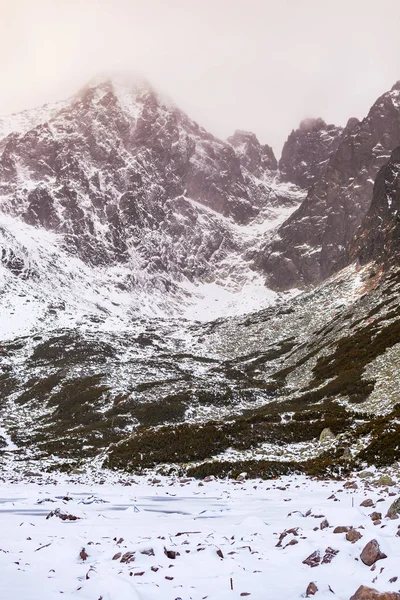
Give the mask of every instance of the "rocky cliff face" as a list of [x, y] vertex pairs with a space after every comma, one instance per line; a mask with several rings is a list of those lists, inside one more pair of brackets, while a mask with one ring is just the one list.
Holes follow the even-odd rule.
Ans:
[[380, 169], [375, 182], [371, 205], [365, 218], [348, 252], [348, 259], [351, 263], [356, 257], [361, 266], [373, 260], [379, 265], [389, 266], [397, 263], [400, 255], [400, 147], [397, 147], [392, 153], [389, 161]]
[[[247, 160], [229, 144], [212, 136], [171, 103], [162, 99], [147, 83], [129, 84], [106, 80], [90, 85], [57, 110], [42, 111], [37, 119], [24, 118], [21, 126], [3, 140], [0, 162], [0, 179], [1, 211], [22, 218], [26, 223], [64, 234], [67, 249], [89, 264], [108, 264], [131, 261], [139, 262], [152, 272], [167, 272], [192, 278], [213, 270], [210, 263], [220, 260], [237, 246], [218, 215], [238, 224], [246, 224], [268, 205], [269, 190], [265, 175], [268, 169], [277, 165], [271, 150], [256, 143], [247, 149]], [[4, 124], [4, 131], [15, 126]]]
[[296, 184], [303, 188], [309, 188], [321, 177], [326, 167], [328, 160], [332, 153], [336, 151], [343, 133], [343, 129], [334, 125], [327, 125], [323, 119], [319, 118], [317, 119], [307, 119], [302, 121], [298, 129], [292, 131], [283, 147], [282, 154], [279, 163], [279, 168], [283, 178]]
[[346, 250], [369, 208], [374, 180], [379, 170], [387, 161], [393, 149], [400, 144], [400, 81], [393, 88], [378, 99], [365, 119], [358, 124], [351, 123], [348, 131], [344, 133], [337, 150], [329, 158], [325, 173], [313, 186], [302, 204], [280, 228], [276, 238], [268, 241], [256, 262], [265, 270], [269, 283], [277, 288], [284, 289], [296, 286], [305, 286], [320, 282], [338, 269], [343, 262]]
[[254, 133], [237, 130], [234, 135], [228, 138], [228, 143], [232, 145], [240, 162], [241, 166], [256, 177], [262, 179], [266, 174], [277, 170], [278, 164], [271, 146], [261, 144]]

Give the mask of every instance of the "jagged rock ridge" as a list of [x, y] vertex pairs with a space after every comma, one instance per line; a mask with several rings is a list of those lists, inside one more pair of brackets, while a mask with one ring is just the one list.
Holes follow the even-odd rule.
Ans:
[[354, 241], [349, 248], [348, 259], [352, 262], [356, 257], [361, 265], [374, 261], [379, 265], [390, 266], [398, 263], [400, 248], [400, 147], [397, 147], [392, 153], [389, 161], [380, 169], [375, 182], [371, 205]]
[[279, 163], [279, 168], [283, 178], [307, 189], [311, 187], [322, 175], [330, 156], [337, 148], [343, 133], [343, 129], [332, 124], [328, 125], [322, 118], [316, 119], [306, 119], [301, 122], [298, 129], [292, 131], [284, 145]]
[[370, 204], [375, 176], [390, 156], [392, 150], [400, 144], [400, 81], [390, 91], [382, 95], [375, 103], [366, 118], [358, 124], [350, 123], [350, 131], [345, 132], [336, 151], [330, 157], [324, 174], [311, 189], [303, 203], [280, 228], [276, 237], [268, 242], [256, 261], [257, 265], [265, 270], [269, 284], [280, 289], [285, 289], [295, 286], [305, 286], [320, 282], [328, 277], [342, 265], [348, 247]]
[[[14, 133], [5, 138], [0, 163], [1, 210], [34, 226], [49, 229], [63, 235], [66, 249], [89, 264], [135, 264], [151, 273], [166, 273], [175, 277], [202, 278], [213, 275], [216, 265], [230, 253], [238, 250], [238, 243], [225, 221], [244, 225], [261, 212], [277, 206], [280, 196], [272, 190], [270, 170], [274, 165], [273, 155], [264, 146], [257, 168], [231, 145], [212, 136], [171, 103], [162, 99], [146, 82], [122, 83], [116, 80], [102, 80], [86, 87], [45, 121], [22, 133]], [[289, 195], [286, 204], [292, 205], [300, 199]]]

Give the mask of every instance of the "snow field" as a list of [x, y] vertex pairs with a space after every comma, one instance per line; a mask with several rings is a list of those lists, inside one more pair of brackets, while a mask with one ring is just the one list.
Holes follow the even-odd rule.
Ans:
[[[150, 479], [125, 477], [119, 480], [111, 475], [101, 483], [79, 483], [79, 475], [74, 481], [63, 475], [43, 477], [39, 475], [26, 482], [0, 484], [0, 512], [1, 530], [0, 553], [0, 599], [51, 600], [57, 598], [95, 600], [201, 600], [232, 600], [247, 596], [255, 600], [295, 599], [304, 597], [308, 585], [312, 580], [319, 589], [315, 598], [348, 600], [361, 583], [383, 591], [398, 591], [400, 582], [388, 582], [399, 573], [400, 539], [396, 534], [399, 521], [386, 519], [384, 515], [396, 495], [397, 488], [378, 486], [356, 478], [357, 490], [344, 487], [345, 481], [318, 481], [303, 477], [286, 477], [270, 481], [213, 481], [204, 482], [166, 478]], [[388, 557], [368, 568], [359, 558], [362, 548], [372, 539], [376, 539]], [[313, 568], [302, 562], [318, 549], [322, 557], [328, 547], [339, 551], [330, 563]], [[334, 528], [341, 525], [354, 526], [364, 536], [354, 544], [347, 541], [344, 533], [334, 534]], [[58, 508], [64, 514], [79, 517], [72, 521], [46, 515]], [[374, 509], [383, 515], [381, 524], [374, 525], [369, 515]], [[375, 508], [360, 507], [360, 502], [371, 497]], [[330, 526], [320, 529], [326, 518]], [[132, 561], [122, 562], [130, 552]], [[293, 531], [281, 536], [286, 529]]]

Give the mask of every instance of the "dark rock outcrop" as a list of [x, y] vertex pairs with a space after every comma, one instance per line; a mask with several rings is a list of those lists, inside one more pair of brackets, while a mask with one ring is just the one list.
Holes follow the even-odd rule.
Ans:
[[252, 174], [259, 178], [263, 177], [266, 171], [277, 171], [278, 164], [271, 146], [261, 144], [254, 133], [237, 130], [233, 135], [227, 139], [228, 143], [233, 147], [241, 165]]
[[331, 275], [343, 265], [347, 249], [370, 206], [374, 181], [379, 170], [387, 161], [393, 149], [400, 145], [400, 81], [393, 88], [378, 99], [365, 119], [358, 124], [351, 123], [352, 129], [344, 133], [337, 149], [329, 159], [324, 175], [316, 182], [301, 205], [280, 228], [276, 237], [268, 241], [256, 260], [256, 264], [266, 272], [269, 285], [279, 289], [285, 289], [296, 286], [300, 287], [318, 283]]
[[310, 188], [322, 175], [326, 167], [327, 161], [333, 152], [337, 149], [344, 129], [331, 124], [327, 125], [323, 119], [319, 118], [317, 119], [306, 119], [301, 122], [299, 128], [291, 132], [283, 147], [282, 154], [279, 163], [279, 168], [282, 175], [285, 180], [292, 182], [303, 188]]
[[356, 257], [361, 265], [365, 264], [373, 260], [379, 264], [388, 267], [397, 262], [400, 254], [400, 145], [392, 153], [389, 161], [380, 169], [375, 182], [370, 208], [360, 228], [357, 232], [356, 238], [349, 248], [348, 260], [352, 262]]

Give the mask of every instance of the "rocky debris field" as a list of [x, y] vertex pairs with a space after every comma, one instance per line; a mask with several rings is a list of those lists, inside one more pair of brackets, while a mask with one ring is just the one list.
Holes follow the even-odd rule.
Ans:
[[399, 561], [399, 496], [397, 479], [374, 470], [341, 480], [318, 480], [301, 476], [262, 481], [247, 480], [244, 474], [236, 480], [217, 480], [209, 476], [200, 481], [189, 478], [131, 477], [101, 471], [70, 476], [26, 472], [18, 480], [12, 476], [0, 484], [0, 519], [2, 535], [0, 545], [0, 597], [30, 600], [53, 600], [60, 595], [65, 599], [80, 598], [90, 600], [160, 599], [173, 600], [221, 600], [247, 597], [259, 600], [295, 599], [314, 596], [319, 599], [364, 600], [395, 600], [400, 598]]

